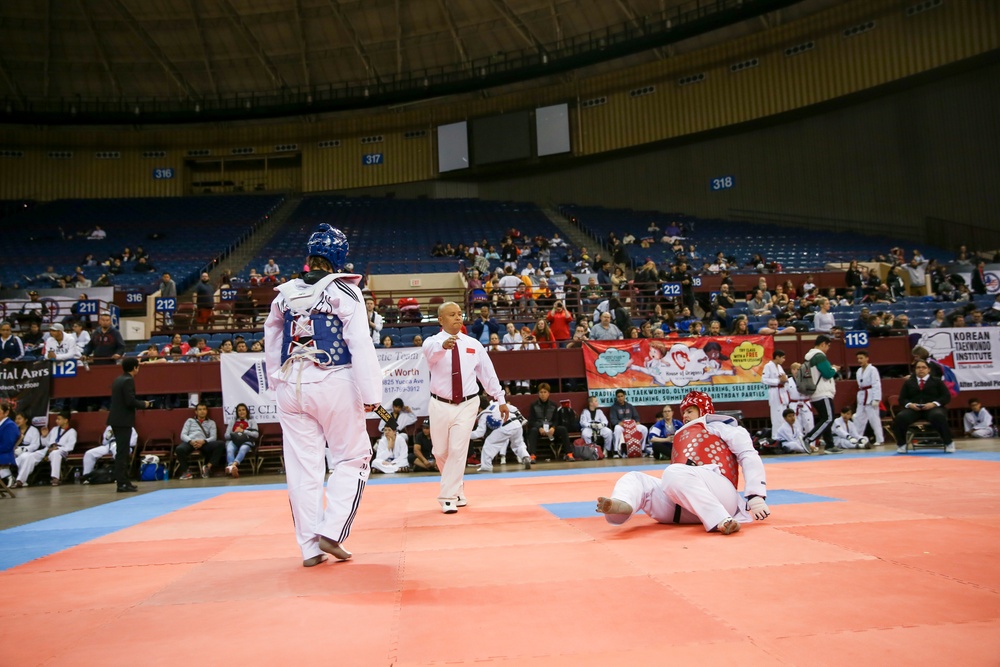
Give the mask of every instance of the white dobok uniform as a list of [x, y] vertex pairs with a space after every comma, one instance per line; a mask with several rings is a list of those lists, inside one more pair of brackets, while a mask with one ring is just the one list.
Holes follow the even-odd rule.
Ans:
[[[371, 445], [367, 432], [364, 405], [382, 403], [382, 373], [368, 325], [366, 308], [358, 285], [361, 275], [335, 273], [323, 275], [312, 285], [299, 278], [279, 286], [264, 328], [266, 369], [274, 388], [282, 431], [287, 484], [297, 538], [304, 560], [321, 555], [319, 536], [341, 543], [347, 539], [370, 472]], [[326, 488], [324, 504], [325, 449], [328, 445], [332, 473]]]
[[868, 442], [868, 438], [859, 434], [854, 420], [848, 421], [841, 417], [839, 417], [833, 421], [832, 429], [834, 445], [845, 449], [854, 448], [863, 448]]
[[963, 418], [964, 432], [974, 438], [988, 438], [996, 436], [996, 430], [993, 425], [993, 420], [991, 415], [986, 408], [981, 408], [978, 412], [969, 412], [965, 414]]
[[803, 396], [798, 390], [793, 378], [790, 375], [785, 386], [788, 392], [789, 398], [789, 408], [796, 410], [796, 420], [795, 429], [796, 433], [804, 439], [804, 435], [811, 432], [815, 425], [814, 417], [811, 407], [809, 397]]
[[[761, 382], [768, 387], [768, 402], [770, 410], [772, 439], [776, 437], [775, 432], [784, 421], [782, 413], [789, 405], [790, 400], [787, 385], [789, 377], [781, 366], [772, 360], [765, 365], [761, 377]], [[786, 375], [786, 382], [779, 386], [781, 375]]]
[[499, 404], [494, 402], [479, 414], [475, 428], [470, 435], [471, 439], [485, 438], [480, 458], [481, 462], [480, 469], [484, 471], [492, 470], [493, 458], [499, 454], [504, 454], [509, 444], [519, 462], [530, 456], [525, 444], [523, 429], [526, 420], [515, 406], [508, 404], [509, 418], [500, 427], [491, 431], [487, 434], [488, 427], [486, 421], [490, 417], [500, 420]]
[[610, 452], [614, 444], [614, 435], [609, 426], [608, 418], [600, 408], [595, 409], [593, 416], [589, 409], [585, 408], [580, 415], [581, 436], [587, 444], [594, 444], [594, 438], [595, 432], [603, 438], [603, 446], [606, 451]]
[[[94, 469], [98, 460], [104, 456], [110, 454], [113, 458], [116, 456], [117, 446], [112, 427], [108, 426], [103, 433], [101, 445], [88, 450], [84, 453], [82, 475], [85, 477], [91, 473]], [[131, 432], [130, 441], [130, 453], [133, 451], [137, 443], [138, 435], [134, 427]]]
[[399, 469], [408, 467], [408, 453], [407, 438], [404, 433], [397, 432], [393, 446], [390, 446], [384, 433], [377, 441], [375, 457], [372, 461], [372, 467], [388, 474], [397, 473]]
[[[665, 468], [660, 481], [641, 472], [630, 472], [618, 480], [611, 497], [628, 503], [633, 509], [633, 513], [641, 509], [659, 523], [693, 524], [701, 522], [707, 531], [713, 530], [729, 516], [742, 523], [753, 522], [753, 515], [745, 509], [745, 502], [719, 464], [693, 465], [674, 463]], [[763, 463], [753, 446], [750, 434], [731, 417], [720, 415], [707, 415], [684, 425], [675, 436], [675, 447], [685, 430], [701, 428], [720, 439], [734, 456], [745, 476], [745, 494], [766, 497], [766, 483]], [[631, 514], [605, 514], [606, 521], [617, 525], [626, 522]]]
[[[38, 463], [48, 457], [51, 467], [51, 478], [61, 478], [61, 464], [74, 448], [77, 442], [77, 432], [74, 428], [62, 429], [56, 427], [51, 429], [47, 435], [42, 437], [33, 450], [29, 445], [21, 455], [16, 458], [18, 469], [17, 480], [25, 484]], [[49, 448], [53, 446], [58, 447], [49, 453]]]
[[870, 364], [865, 368], [857, 368], [856, 379], [858, 384], [857, 401], [857, 407], [853, 420], [856, 431], [861, 436], [865, 435], [866, 426], [870, 425], [873, 432], [875, 445], [882, 445], [884, 441], [884, 435], [879, 410], [879, 405], [882, 399], [882, 389], [879, 371], [874, 365]]
[[800, 433], [796, 423], [796, 428], [783, 421], [781, 425], [775, 430], [772, 436], [773, 440], [779, 443], [785, 453], [808, 453], [809, 450], [805, 444], [802, 433]]

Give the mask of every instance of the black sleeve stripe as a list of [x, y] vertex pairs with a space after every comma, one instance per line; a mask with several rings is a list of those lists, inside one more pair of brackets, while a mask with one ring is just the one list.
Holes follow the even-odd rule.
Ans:
[[335, 278], [334, 284], [357, 302], [360, 303], [360, 299], [351, 288], [340, 280]]

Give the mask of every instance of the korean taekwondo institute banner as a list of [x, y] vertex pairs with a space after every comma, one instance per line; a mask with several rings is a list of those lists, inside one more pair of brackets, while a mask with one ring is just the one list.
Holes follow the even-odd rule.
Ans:
[[598, 397], [601, 406], [611, 405], [616, 389], [624, 389], [627, 401], [635, 405], [650, 405], [677, 404], [691, 389], [706, 392], [717, 402], [767, 400], [766, 386], [759, 381], [763, 367], [773, 357], [773, 338], [766, 336], [744, 336], [740, 337], [706, 337], [687, 339], [643, 339], [608, 341], [588, 341], [583, 345], [589, 395]]
[[923, 347], [929, 351], [931, 358], [953, 372], [961, 390], [1000, 389], [1000, 327], [943, 328], [924, 330], [910, 334], [911, 345]]
[[[223, 406], [227, 424], [232, 420], [236, 405], [244, 402], [258, 423], [278, 421], [277, 410], [274, 393], [269, 384], [263, 353], [233, 353], [220, 355], [222, 380]], [[420, 348], [376, 349], [383, 374], [383, 405], [389, 410], [393, 399], [399, 397], [419, 416], [426, 416], [429, 397], [429, 374]], [[372, 412], [368, 418], [378, 418]]]

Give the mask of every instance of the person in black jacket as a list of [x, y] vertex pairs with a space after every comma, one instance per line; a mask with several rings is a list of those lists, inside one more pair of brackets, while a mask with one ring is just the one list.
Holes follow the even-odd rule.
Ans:
[[[135, 421], [135, 409], [152, 407], [150, 401], [136, 400], [134, 378], [139, 370], [140, 365], [137, 358], [127, 358], [122, 363], [122, 374], [113, 381], [111, 389], [111, 402], [107, 425], [111, 426], [117, 443], [129, 443]], [[139, 490], [129, 481], [128, 472], [130, 457], [130, 447], [123, 445], [116, 448], [115, 463], [115, 475], [118, 493], [133, 492]]]
[[914, 374], [905, 381], [899, 395], [899, 410], [894, 419], [893, 428], [897, 444], [897, 453], [906, 453], [906, 432], [911, 425], [918, 420], [928, 420], [941, 437], [947, 452], [951, 453], [955, 451], [949, 426], [945, 407], [949, 402], [951, 397], [942, 380], [932, 376], [929, 362], [919, 358], [914, 364]]
[[527, 446], [533, 462], [535, 461], [538, 443], [540, 439], [552, 442], [558, 447], [557, 451], [563, 454], [563, 459], [569, 461], [575, 460], [568, 437], [568, 432], [565, 426], [561, 425], [557, 412], [558, 405], [549, 400], [551, 389], [549, 384], [543, 382], [538, 385], [538, 400], [531, 404], [528, 415]]
[[113, 365], [125, 354], [125, 346], [121, 333], [112, 326], [112, 319], [109, 311], [101, 311], [99, 318], [99, 327], [91, 335], [90, 341], [83, 350], [83, 354], [92, 365]]

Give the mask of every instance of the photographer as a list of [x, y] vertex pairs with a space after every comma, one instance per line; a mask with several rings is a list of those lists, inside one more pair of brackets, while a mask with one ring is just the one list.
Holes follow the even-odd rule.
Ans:
[[556, 301], [553, 307], [546, 316], [546, 320], [549, 326], [550, 331], [557, 342], [562, 342], [570, 339], [571, 335], [571, 327], [574, 321], [573, 316], [565, 309], [563, 301]]

